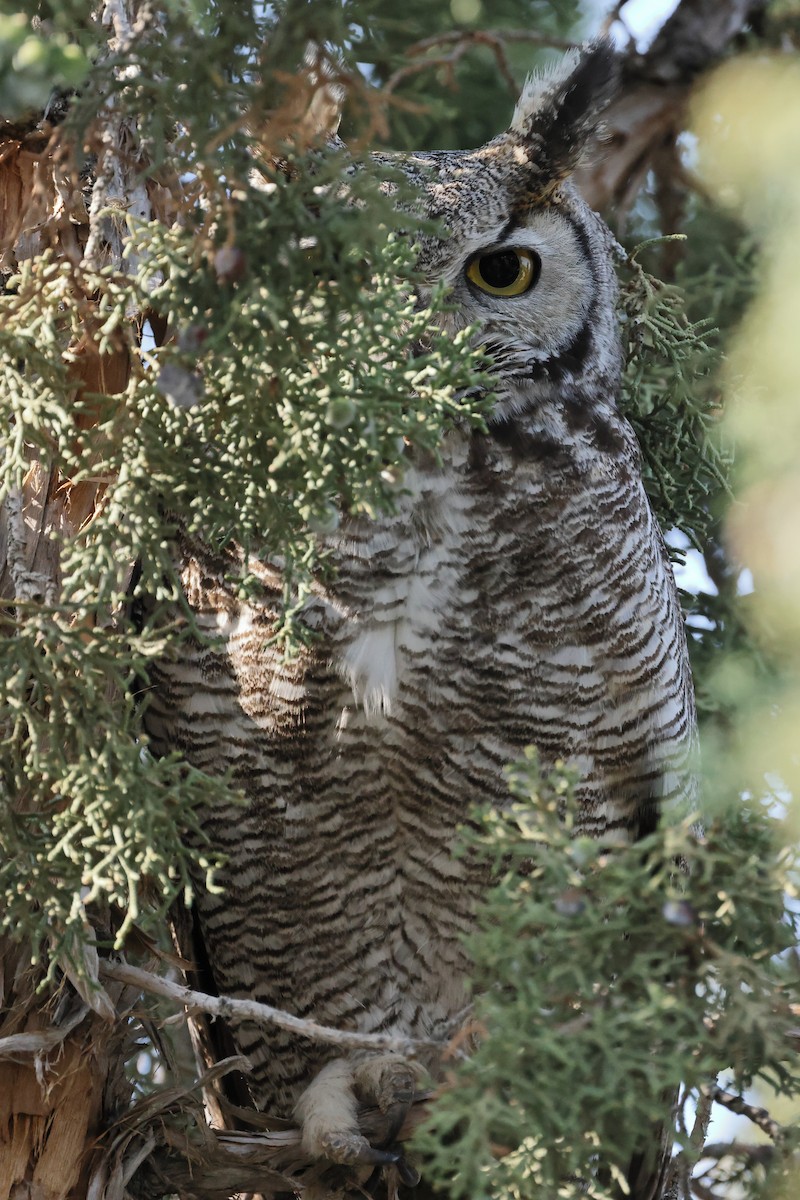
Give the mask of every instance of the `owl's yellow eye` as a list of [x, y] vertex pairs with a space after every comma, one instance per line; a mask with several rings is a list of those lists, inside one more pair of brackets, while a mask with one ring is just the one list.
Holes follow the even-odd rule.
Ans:
[[489, 253], [476, 255], [468, 264], [466, 270], [467, 278], [481, 290], [491, 295], [513, 297], [521, 295], [529, 290], [538, 280], [541, 267], [541, 261], [538, 255], [526, 249], [512, 249], [508, 248]]

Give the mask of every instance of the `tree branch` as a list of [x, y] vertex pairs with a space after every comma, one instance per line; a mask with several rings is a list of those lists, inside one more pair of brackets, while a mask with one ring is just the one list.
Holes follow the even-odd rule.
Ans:
[[605, 211], [612, 207], [618, 212], [618, 232], [650, 169], [655, 169], [684, 126], [686, 104], [696, 78], [726, 54], [731, 42], [764, 7], [765, 0], [684, 0], [666, 21], [647, 52], [639, 54], [632, 39], [622, 54], [622, 84], [618, 98], [605, 113], [601, 138], [575, 176], [578, 188], [593, 208]]
[[14, 599], [19, 601], [54, 602], [54, 581], [45, 573], [33, 570], [29, 565], [30, 556], [28, 535], [25, 519], [25, 497], [21, 488], [11, 487], [4, 502], [7, 525], [7, 565], [14, 588]]
[[709, 1143], [703, 1149], [701, 1158], [708, 1158], [718, 1160], [728, 1157], [735, 1157], [744, 1159], [750, 1164], [759, 1164], [768, 1165], [773, 1159], [775, 1155], [775, 1147], [764, 1143], [744, 1143], [733, 1141], [725, 1143]]
[[[129, 214], [141, 220], [149, 220], [152, 214], [146, 185], [141, 175], [140, 150], [135, 122], [121, 113], [117, 99], [111, 94], [106, 98], [105, 106], [108, 115], [103, 127], [89, 212], [89, 233], [84, 252], [84, 261], [98, 269], [110, 260], [118, 271], [122, 269], [125, 244], [125, 216]], [[131, 4], [129, 0], [108, 0], [103, 9], [101, 22], [114, 30], [108, 44], [109, 51], [124, 61], [117, 71], [118, 78], [135, 77], [140, 67], [124, 60], [130, 53], [137, 39], [156, 23], [154, 12], [149, 3]], [[127, 270], [135, 274], [135, 262], [129, 259]]]
[[260, 1024], [273, 1025], [309, 1039], [337, 1046], [342, 1049], [364, 1049], [397, 1053], [413, 1059], [424, 1048], [443, 1047], [444, 1043], [430, 1039], [413, 1039], [405, 1036], [380, 1033], [373, 1034], [335, 1029], [307, 1019], [300, 1018], [260, 1002], [205, 994], [128, 964], [104, 961], [100, 968], [100, 976], [136, 987], [145, 992], [167, 998], [190, 1010], [204, 1012], [231, 1022], [250, 1020]]
[[[425, 70], [442, 66], [446, 68], [452, 79], [452, 68], [474, 45], [487, 45], [495, 56], [500, 72], [515, 99], [519, 92], [519, 87], [510, 69], [505, 50], [506, 43], [524, 41], [532, 44], [565, 50], [573, 48], [575, 43], [567, 40], [546, 36], [530, 30], [453, 30], [428, 37], [413, 44], [406, 50], [406, 57], [414, 60], [399, 68], [390, 76], [382, 90], [389, 95], [406, 79]], [[429, 50], [444, 46], [452, 46], [450, 53], [426, 58]]]
[[90, 1007], [84, 1003], [80, 1003], [69, 1018], [57, 1026], [46, 1030], [30, 1031], [0, 1037], [0, 1059], [18, 1060], [29, 1055], [43, 1055], [59, 1046], [82, 1020]]
[[749, 1103], [742, 1097], [716, 1086], [712, 1093], [714, 1101], [738, 1115], [745, 1116], [766, 1134], [774, 1142], [782, 1141], [783, 1131], [778, 1122], [774, 1120], [766, 1109]]
[[646, 55], [647, 78], [665, 83], [687, 82], [705, 69], [722, 54], [731, 41], [756, 14], [765, 8], [767, 0], [682, 0], [675, 11], [664, 23]]

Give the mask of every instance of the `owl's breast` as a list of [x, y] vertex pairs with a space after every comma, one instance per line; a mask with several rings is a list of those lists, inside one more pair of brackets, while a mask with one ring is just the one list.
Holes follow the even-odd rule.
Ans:
[[680, 791], [694, 720], [682, 619], [670, 566], [650, 506], [621, 435], [621, 446], [604, 455], [592, 450], [572, 452], [564, 439], [554, 452], [520, 461], [515, 448], [498, 454], [476, 474], [459, 461], [411, 479], [405, 507], [380, 526], [370, 525], [341, 543], [336, 599], [341, 617], [331, 644], [331, 666], [344, 686], [335, 729], [340, 745], [359, 744], [369, 726], [387, 762], [399, 755], [422, 795], [444, 790], [464, 800], [504, 797], [502, 766], [530, 744], [537, 744], [545, 761], [570, 760], [582, 773], [581, 802], [593, 832], [611, 824], [634, 827], [638, 808]]
[[554, 472], [552, 464], [531, 464], [519, 469], [507, 453], [477, 474], [470, 468], [468, 448], [433, 472], [409, 471], [397, 512], [379, 522], [352, 523], [335, 542], [336, 574], [328, 596], [331, 666], [346, 686], [346, 723], [357, 710], [367, 722], [378, 725], [400, 720], [402, 707], [413, 708], [417, 720], [436, 721], [439, 706], [455, 721], [460, 689], [471, 690], [471, 679], [492, 687], [492, 704], [484, 704], [483, 721], [490, 721], [492, 712], [504, 723], [536, 686], [535, 662], [572, 632], [569, 614], [606, 568], [598, 562], [600, 516], [591, 479], [563, 466]]

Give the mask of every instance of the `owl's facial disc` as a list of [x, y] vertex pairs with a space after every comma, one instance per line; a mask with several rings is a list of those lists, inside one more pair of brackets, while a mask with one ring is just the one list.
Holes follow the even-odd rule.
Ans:
[[596, 319], [596, 307], [602, 288], [589, 234], [595, 218], [578, 207], [578, 201], [564, 195], [560, 203], [526, 212], [513, 220], [455, 235], [440, 244], [451, 257], [440, 273], [452, 290], [455, 311], [447, 317], [454, 329], [469, 323], [477, 326], [476, 340], [489, 350], [499, 369], [523, 374], [531, 364], [545, 364], [570, 352], [582, 331]]

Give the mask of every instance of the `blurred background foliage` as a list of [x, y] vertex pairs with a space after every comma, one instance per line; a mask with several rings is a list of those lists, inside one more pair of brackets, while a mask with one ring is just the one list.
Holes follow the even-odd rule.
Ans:
[[[553, 50], [579, 40], [591, 23], [578, 0], [491, 0], [452, 0], [440, 3], [412, 0], [400, 13], [382, 0], [353, 3], [352, 51], [373, 82], [388, 90], [393, 99], [383, 140], [397, 150], [425, 150], [467, 148], [484, 144], [507, 126], [520, 85], [533, 66], [553, 58]], [[351, 110], [345, 109], [342, 133], [346, 140], [350, 129]], [[486, 30], [502, 34], [502, 40], [484, 37]]]
[[786, 802], [790, 833], [798, 836], [798, 801], [800, 778], [800, 579], [797, 537], [800, 524], [800, 408], [797, 385], [799, 348], [794, 326], [800, 304], [798, 242], [800, 227], [800, 173], [790, 149], [800, 137], [800, 64], [797, 59], [771, 55], [737, 60], [720, 69], [696, 100], [692, 124], [698, 139], [698, 166], [703, 183], [723, 211], [740, 220], [758, 247], [758, 291], [734, 335], [721, 382], [726, 396], [723, 432], [736, 447], [734, 495], [725, 526], [731, 555], [751, 569], [756, 587], [741, 608], [744, 633], [766, 665], [766, 672], [754, 669], [754, 657], [735, 653], [709, 664], [708, 688], [732, 711], [730, 736], [713, 760], [728, 780], [757, 793], [767, 783]]

